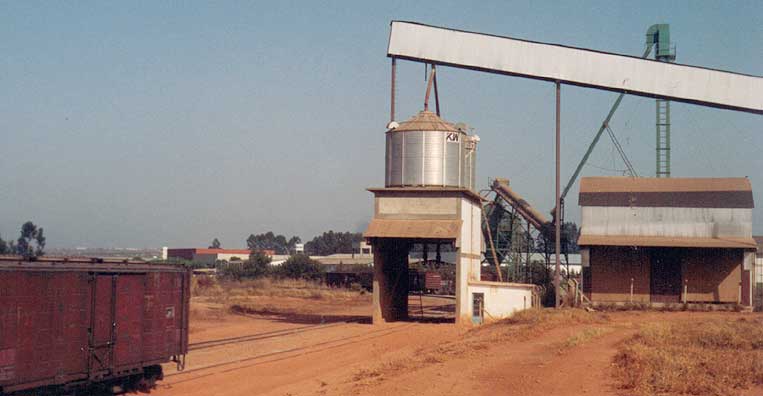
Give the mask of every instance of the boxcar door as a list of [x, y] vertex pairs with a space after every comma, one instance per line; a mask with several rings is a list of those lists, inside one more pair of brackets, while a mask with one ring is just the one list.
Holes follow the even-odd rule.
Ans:
[[651, 301], [659, 303], [680, 303], [682, 273], [681, 268], [681, 250], [670, 248], [654, 248], [651, 253]]
[[118, 370], [140, 366], [142, 362], [143, 346], [143, 318], [145, 287], [145, 274], [122, 274], [116, 280], [116, 304], [114, 358], [114, 363]]
[[89, 366], [89, 375], [91, 379], [98, 379], [113, 372], [113, 346], [115, 325], [116, 275], [93, 275], [92, 295], [90, 347]]

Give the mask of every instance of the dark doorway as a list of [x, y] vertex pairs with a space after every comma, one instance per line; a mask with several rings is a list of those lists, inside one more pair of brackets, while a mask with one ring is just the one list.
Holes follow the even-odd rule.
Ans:
[[682, 253], [681, 249], [669, 248], [657, 248], [652, 250], [650, 255], [651, 271], [651, 302], [662, 303], [680, 303], [682, 273], [681, 264]]

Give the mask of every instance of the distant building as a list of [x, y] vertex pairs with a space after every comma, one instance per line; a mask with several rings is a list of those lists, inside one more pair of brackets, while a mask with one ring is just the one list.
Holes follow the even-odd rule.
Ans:
[[581, 179], [579, 201], [582, 211], [581, 233], [578, 242], [581, 249], [583, 272], [583, 292], [594, 302], [697, 303], [716, 303], [752, 305], [752, 276], [757, 246], [752, 237], [752, 210], [754, 206], [751, 186], [748, 178], [661, 178], [590, 177]]
[[[231, 261], [232, 259], [237, 258], [244, 260], [248, 259], [251, 252], [247, 249], [221, 249], [199, 248], [163, 248], [163, 259], [176, 259], [185, 260], [202, 263], [212, 264], [219, 260]], [[276, 253], [271, 250], [263, 250], [262, 252], [271, 257]]]
[[364, 240], [362, 241], [353, 243], [352, 246], [353, 251], [352, 255], [355, 257], [372, 257], [372, 246]]

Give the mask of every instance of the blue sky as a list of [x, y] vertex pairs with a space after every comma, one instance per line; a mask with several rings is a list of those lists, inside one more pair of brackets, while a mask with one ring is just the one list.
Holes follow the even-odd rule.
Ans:
[[[45, 228], [50, 246], [119, 246], [124, 247], [201, 246], [218, 236], [225, 247], [242, 247], [247, 235], [270, 230], [307, 239], [327, 229], [361, 231], [372, 212], [372, 197], [364, 188], [383, 185], [384, 128], [389, 114], [389, 59], [385, 58], [390, 19], [397, 19], [635, 55], [642, 54], [645, 29], [655, 23], [669, 23], [679, 62], [763, 76], [763, 3], [758, 1], [726, 2], [426, 2], [110, 2], [23, 2], [0, 2], [0, 234], [5, 239], [16, 237], [21, 223], [30, 219]], [[515, 189], [545, 213], [553, 206], [554, 87], [551, 83], [444, 68], [438, 71], [443, 118], [470, 124], [482, 138], [478, 152], [478, 182], [483, 188], [491, 177], [508, 177]], [[762, 117], [755, 115], [675, 103], [673, 107], [673, 176], [750, 176], [758, 202], [763, 200]], [[563, 181], [570, 175], [617, 94], [566, 86], [562, 87]], [[611, 125], [639, 174], [654, 174], [654, 100], [627, 96]], [[423, 65], [399, 62], [398, 118], [406, 118], [420, 110], [425, 88]], [[602, 139], [583, 174], [614, 176], [623, 166], [609, 140]], [[568, 201], [568, 219], [579, 219], [575, 187]], [[754, 210], [754, 231], [763, 234], [763, 211]]]

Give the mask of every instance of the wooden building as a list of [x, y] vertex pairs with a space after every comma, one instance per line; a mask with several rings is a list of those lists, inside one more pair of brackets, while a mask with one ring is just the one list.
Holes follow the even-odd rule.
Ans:
[[581, 248], [583, 271], [583, 292], [595, 303], [627, 302], [642, 303], [716, 303], [752, 305], [752, 270], [757, 245], [752, 237], [752, 209], [754, 205], [750, 181], [746, 178], [662, 178], [590, 177], [581, 179], [579, 201], [582, 211], [581, 233], [578, 243]]

